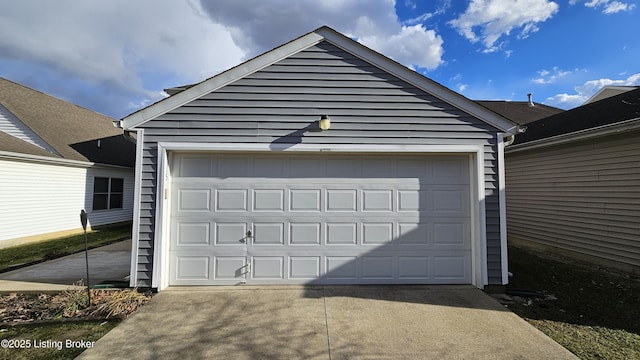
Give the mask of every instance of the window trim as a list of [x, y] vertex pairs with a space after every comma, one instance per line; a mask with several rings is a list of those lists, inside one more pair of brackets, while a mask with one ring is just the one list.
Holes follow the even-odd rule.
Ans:
[[[92, 206], [91, 204], [92, 211], [99, 211], [120, 210], [124, 209], [124, 184], [125, 186], [124, 178], [119, 177], [103, 176], [93, 176], [92, 201]], [[96, 192], [96, 179], [107, 179], [107, 192]], [[102, 196], [106, 195], [105, 207], [100, 208], [96, 209], [96, 196]], [[112, 195], [121, 196], [120, 207], [111, 207]], [[114, 180], [120, 180], [122, 183], [122, 191], [116, 192], [112, 190]]]

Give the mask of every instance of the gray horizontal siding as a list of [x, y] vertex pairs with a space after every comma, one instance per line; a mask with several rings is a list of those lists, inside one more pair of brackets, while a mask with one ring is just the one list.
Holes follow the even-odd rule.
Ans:
[[[163, 141], [208, 143], [363, 144], [440, 145], [485, 143], [485, 187], [487, 194], [487, 212], [490, 283], [499, 285], [501, 278], [498, 195], [497, 190], [496, 129], [425, 92], [328, 43], [323, 42], [169, 112], [141, 126], [145, 130], [141, 181], [142, 187], [141, 219], [140, 242], [138, 276], [144, 285], [150, 286], [154, 227], [156, 173], [157, 169], [156, 144]], [[320, 115], [330, 115], [332, 123], [330, 131], [322, 132], [315, 126]]]
[[507, 207], [507, 221], [509, 238], [564, 250], [597, 259], [604, 259], [608, 265], [617, 266], [624, 270], [640, 271], [640, 132], [636, 131], [621, 135], [572, 143], [562, 146], [511, 153], [507, 152], [506, 159]]

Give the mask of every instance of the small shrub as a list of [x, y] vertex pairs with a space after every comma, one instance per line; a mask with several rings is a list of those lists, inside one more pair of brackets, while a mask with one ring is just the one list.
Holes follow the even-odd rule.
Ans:
[[62, 304], [62, 316], [67, 317], [74, 317], [76, 313], [83, 309], [87, 308], [89, 305], [89, 300], [86, 289], [83, 284], [83, 280], [81, 280], [73, 284], [79, 288], [65, 290], [62, 294], [63, 299]]
[[93, 313], [93, 315], [100, 315], [105, 316], [108, 318], [113, 316], [120, 317], [126, 317], [137, 310], [138, 307], [146, 303], [150, 299], [149, 295], [143, 293], [139, 293], [136, 289], [128, 289], [116, 292], [104, 302], [98, 305], [96, 309]]

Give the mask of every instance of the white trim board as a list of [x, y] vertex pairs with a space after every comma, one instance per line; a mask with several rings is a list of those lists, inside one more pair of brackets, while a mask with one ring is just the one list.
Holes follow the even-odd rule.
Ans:
[[138, 286], [137, 271], [139, 248], [140, 218], [141, 192], [142, 162], [143, 158], [144, 130], [137, 130], [136, 159], [134, 177], [134, 199], [132, 233], [131, 265], [130, 268], [130, 287], [134, 288]]
[[[168, 287], [169, 271], [168, 261], [169, 237], [168, 227], [169, 221], [170, 198], [165, 200], [165, 189], [169, 189], [171, 181], [169, 170], [169, 159], [171, 151], [251, 152], [273, 152], [354, 153], [431, 154], [444, 154], [448, 153], [469, 154], [472, 173], [470, 174], [472, 199], [471, 217], [472, 225], [471, 251], [472, 283], [477, 287], [482, 288], [488, 284], [488, 279], [486, 245], [486, 217], [484, 179], [484, 144], [470, 145], [356, 145], [300, 144], [289, 146], [282, 144], [275, 146], [271, 144], [239, 143], [234, 144], [182, 143], [164, 142], [158, 144], [158, 178], [156, 200], [156, 219], [152, 282], [152, 286], [160, 291]], [[137, 272], [137, 259], [131, 261], [136, 261]]]

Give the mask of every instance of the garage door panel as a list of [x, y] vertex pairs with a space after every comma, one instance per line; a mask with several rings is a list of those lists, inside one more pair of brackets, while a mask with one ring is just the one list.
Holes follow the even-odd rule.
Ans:
[[326, 270], [325, 279], [349, 279], [353, 280], [357, 279], [357, 269], [356, 256], [326, 256], [325, 261]]
[[416, 212], [423, 211], [428, 209], [427, 204], [427, 191], [416, 190], [402, 189], [397, 190], [398, 202], [398, 212]]
[[383, 244], [390, 244], [393, 240], [393, 223], [362, 223], [362, 245], [372, 245], [377, 246]]
[[177, 175], [173, 173], [171, 210], [170, 285], [235, 284], [239, 283], [280, 284], [324, 283], [328, 284], [423, 283], [471, 283], [471, 228], [469, 179], [451, 179], [457, 176], [468, 176], [468, 156], [385, 156], [263, 155], [185, 154], [175, 153], [174, 158]]
[[250, 177], [252, 173], [249, 163], [250, 158], [246, 156], [238, 155], [236, 156], [233, 155], [229, 156], [218, 156], [216, 171], [212, 175], [212, 177], [221, 178], [236, 178], [238, 177], [243, 178]]
[[289, 210], [297, 212], [319, 212], [321, 209], [320, 204], [321, 194], [321, 190], [315, 189], [292, 189], [289, 194], [290, 198], [290, 206]]
[[465, 218], [458, 221], [450, 221], [446, 222], [440, 221], [434, 221], [433, 226], [433, 232], [434, 246], [441, 248], [445, 246], [453, 246], [462, 247], [465, 249], [469, 247], [470, 241], [470, 227], [469, 223]]
[[376, 190], [362, 189], [362, 211], [367, 212], [372, 211], [376, 212], [393, 211], [392, 203], [393, 204], [393, 190]]
[[184, 156], [181, 158], [180, 165], [178, 168], [178, 175], [181, 177], [201, 177], [206, 178], [212, 175], [211, 168], [212, 170], [212, 161], [216, 161], [212, 157], [205, 155], [191, 155], [187, 156]]
[[289, 234], [289, 244], [294, 245], [320, 245], [321, 239], [321, 223], [317, 222], [318, 223], [290, 223]]
[[285, 236], [284, 231], [284, 223], [253, 223], [253, 238], [252, 243], [256, 245], [263, 245], [284, 244], [284, 240]]
[[429, 224], [423, 223], [398, 223], [398, 229], [399, 235], [395, 242], [400, 245], [430, 245], [429, 238]]
[[392, 280], [394, 277], [394, 256], [364, 256], [360, 258], [361, 274], [362, 278], [367, 279], [379, 279]]
[[468, 160], [462, 157], [448, 157], [446, 158], [442, 158], [434, 159], [432, 168], [433, 170], [433, 179], [435, 183], [448, 184], [469, 184], [469, 171]]
[[249, 269], [247, 265], [247, 258], [244, 256], [215, 256], [215, 265], [214, 278], [221, 280], [241, 280], [245, 279]]
[[429, 279], [429, 264], [428, 257], [424, 256], [398, 256], [398, 279], [412, 280], [413, 279]]
[[354, 223], [326, 223], [326, 245], [340, 245], [357, 244], [357, 223], [353, 222]]
[[284, 211], [284, 190], [280, 189], [254, 189], [253, 192], [253, 211]]
[[187, 281], [191, 280], [202, 281], [210, 280], [210, 256], [178, 256], [175, 261], [175, 276], [178, 281]]
[[469, 217], [470, 197], [468, 188], [460, 186], [440, 186], [434, 188], [430, 193], [427, 202], [429, 205], [427, 216], [431, 217]]
[[247, 190], [243, 189], [216, 189], [216, 197], [217, 201], [216, 205], [216, 211], [221, 212], [229, 211], [240, 212], [245, 212], [248, 208], [248, 203]]
[[431, 178], [431, 162], [429, 159], [419, 158], [415, 158], [413, 159], [403, 159], [397, 160], [397, 177], [402, 178]]
[[279, 158], [275, 158], [272, 156], [257, 156], [253, 158], [253, 177], [276, 178], [281, 177], [284, 175], [286, 176], [288, 172], [285, 166], [285, 159]]
[[320, 277], [321, 273], [321, 256], [289, 256], [289, 279], [301, 279], [314, 280]]
[[211, 189], [181, 189], [178, 193], [178, 211], [185, 212], [193, 212], [204, 211], [208, 212], [211, 208]]
[[434, 278], [442, 280], [464, 280], [467, 272], [468, 272], [468, 256], [434, 256], [433, 263], [434, 261]]
[[326, 176], [324, 162], [324, 158], [319, 156], [314, 156], [312, 155], [301, 158], [291, 158], [289, 164], [289, 176], [292, 178], [325, 178]]
[[366, 161], [366, 166], [362, 166], [362, 178], [391, 178], [395, 172], [394, 169], [395, 162], [386, 156], [385, 158], [375, 159], [376, 158]]
[[286, 273], [284, 256], [252, 256], [251, 278], [256, 279], [264, 279], [275, 280], [284, 279], [284, 274]]
[[357, 191], [349, 189], [327, 189], [326, 192], [326, 211], [331, 212], [337, 211], [344, 212], [349, 212], [357, 210]]
[[178, 222], [177, 225], [177, 235], [176, 233], [177, 246], [209, 246], [211, 242], [211, 233], [210, 229], [211, 225], [209, 222], [201, 223], [203, 222]]
[[325, 177], [330, 178], [356, 178], [360, 177], [360, 172], [361, 168], [359, 159], [341, 158], [326, 158], [325, 163]]
[[227, 223], [217, 222], [215, 228], [215, 243], [221, 245], [234, 245], [245, 246], [247, 238], [247, 223]]

